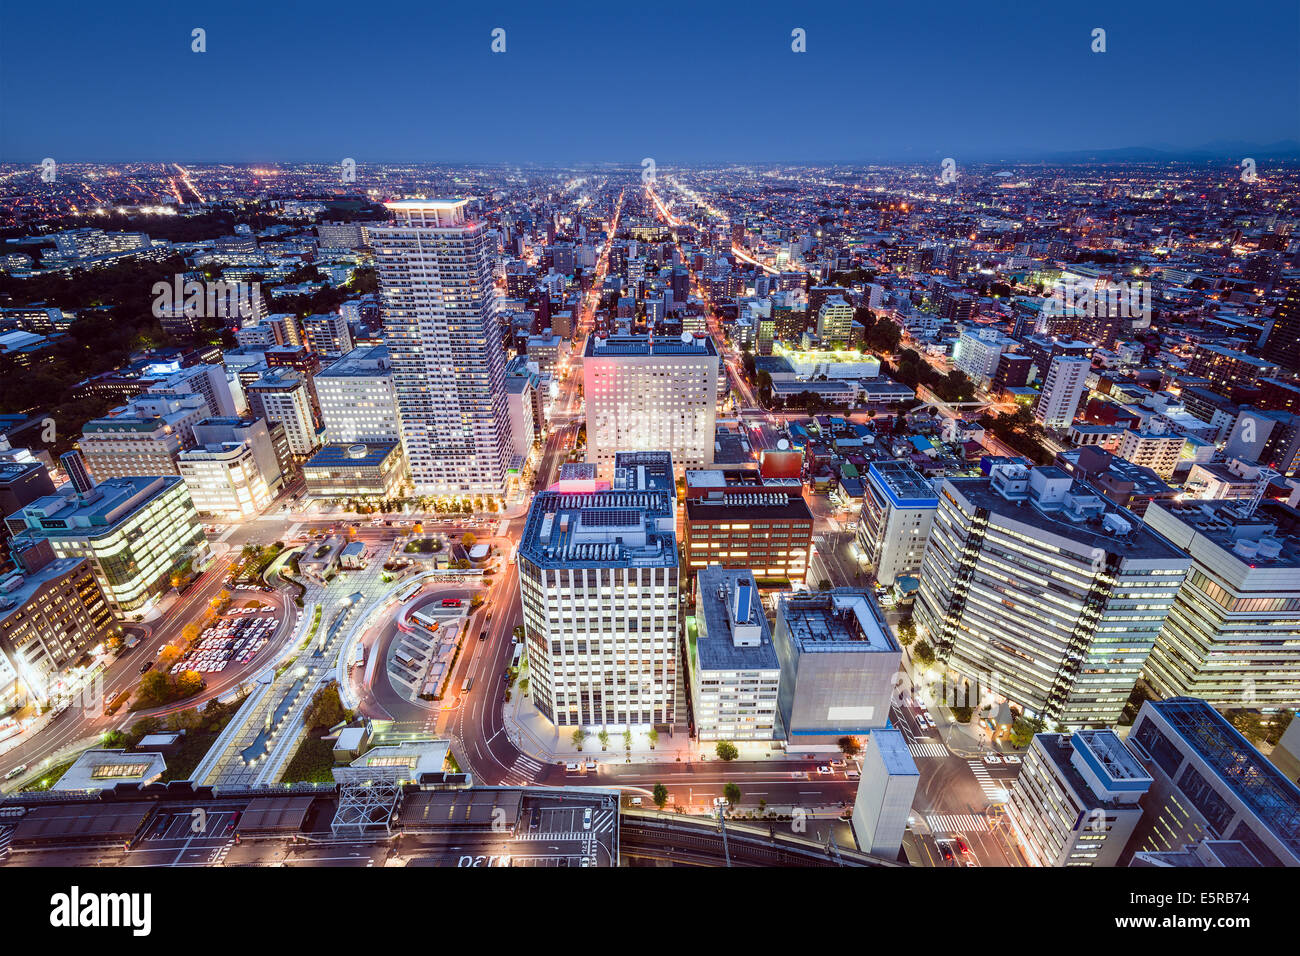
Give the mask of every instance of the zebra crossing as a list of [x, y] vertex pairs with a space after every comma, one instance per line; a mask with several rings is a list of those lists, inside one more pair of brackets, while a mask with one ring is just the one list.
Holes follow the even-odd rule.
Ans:
[[967, 762], [976, 778], [978, 784], [988, 800], [992, 803], [1001, 803], [1005, 801], [1007, 796], [1007, 787], [992, 778], [982, 761], [974, 760], [968, 760]]
[[7, 825], [0, 827], [0, 861], [7, 859], [10, 854], [12, 841], [16, 826]]
[[988, 832], [989, 826], [986, 817], [974, 814], [935, 814], [926, 816], [926, 821], [932, 833]]
[[544, 768], [543, 764], [521, 752], [507, 772], [504, 783], [513, 786], [522, 786], [534, 782], [538, 773]]
[[583, 831], [551, 832], [536, 831], [516, 833], [512, 839], [519, 841], [550, 841], [555, 842], [568, 841], [581, 842], [589, 840], [593, 831], [581, 830]]
[[948, 749], [943, 744], [931, 742], [925, 743], [910, 743], [908, 749], [913, 757], [926, 757], [941, 758], [950, 756]]

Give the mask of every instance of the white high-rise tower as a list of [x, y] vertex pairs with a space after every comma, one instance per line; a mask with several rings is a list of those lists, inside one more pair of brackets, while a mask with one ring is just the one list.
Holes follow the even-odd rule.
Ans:
[[385, 338], [389, 349], [402, 436], [417, 495], [502, 495], [512, 452], [505, 385], [505, 357], [495, 315], [490, 241], [484, 225], [466, 219], [467, 200], [405, 200], [386, 204], [396, 217], [393, 223], [369, 228], [381, 290]]

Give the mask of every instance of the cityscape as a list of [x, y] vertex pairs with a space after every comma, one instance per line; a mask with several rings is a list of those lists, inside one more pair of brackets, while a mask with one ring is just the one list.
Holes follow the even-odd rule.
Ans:
[[[1184, 142], [1102, 139], [995, 151], [996, 141], [906, 158], [907, 139], [839, 150], [834, 128], [791, 127], [820, 160], [731, 153], [720, 128], [699, 156], [557, 158], [562, 130], [496, 159], [429, 158], [296, 160], [226, 127], [233, 152], [133, 155], [124, 140], [30, 152], [35, 116], [28, 103], [6, 118], [0, 178], [0, 872], [38, 868], [431, 867], [1205, 870], [1300, 866], [1300, 381], [1300, 151], [1293, 90], [1240, 151], [1208, 133], [1227, 99], [1207, 99], [1205, 126]], [[509, 25], [479, 29], [477, 57], [513, 56], [530, 35]], [[767, 55], [815, 56], [818, 32], [790, 24]], [[218, 29], [173, 30], [182, 57], [228, 42]], [[1118, 31], [1071, 28], [1082, 56], [1106, 57]], [[1206, 909], [1218, 926], [1251, 926], [1246, 906]], [[565, 104], [546, 125], [580, 127], [595, 115]], [[454, 139], [461, 123], [421, 106]], [[694, 102], [681, 120], [708, 140]], [[337, 110], [316, 123], [370, 123]]]

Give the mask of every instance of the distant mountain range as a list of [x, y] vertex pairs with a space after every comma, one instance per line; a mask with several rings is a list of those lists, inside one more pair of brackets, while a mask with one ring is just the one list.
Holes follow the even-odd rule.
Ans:
[[1183, 148], [1165, 145], [1149, 147], [1128, 147], [1108, 149], [1063, 151], [1043, 155], [1042, 160], [1049, 162], [1077, 163], [1086, 162], [1165, 162], [1172, 161], [1195, 162], [1234, 161], [1247, 157], [1257, 160], [1288, 161], [1300, 160], [1300, 140], [1282, 140], [1270, 144], [1250, 143], [1238, 141], [1217, 141], [1195, 148]]

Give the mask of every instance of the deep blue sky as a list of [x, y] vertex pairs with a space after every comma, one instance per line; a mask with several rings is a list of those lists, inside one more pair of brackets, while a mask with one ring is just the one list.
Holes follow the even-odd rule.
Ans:
[[[629, 162], [651, 155], [659, 162], [1031, 158], [1050, 152], [1135, 146], [1189, 148], [1226, 140], [1262, 144], [1300, 137], [1300, 0], [1103, 0], [1089, 3], [922, 0], [780, 3], [767, 0], [557, 3], [328, 2], [24, 2], [0, 0], [0, 159], [18, 162], [104, 160], [329, 161]], [[490, 53], [490, 30], [507, 29], [507, 53]], [[190, 29], [207, 30], [208, 53], [191, 53]], [[1107, 29], [1107, 53], [1090, 52], [1093, 27]], [[806, 29], [808, 53], [791, 53], [792, 28]]]

